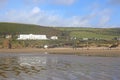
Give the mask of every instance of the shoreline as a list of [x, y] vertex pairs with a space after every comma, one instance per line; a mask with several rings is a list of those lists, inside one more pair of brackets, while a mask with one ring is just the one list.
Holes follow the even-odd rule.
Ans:
[[105, 56], [108, 57], [106, 56], [110, 57], [108, 56], [112, 57], [116, 56], [114, 57], [120, 57], [120, 48], [107, 49], [103, 48], [88, 48], [90, 49], [85, 48], [81, 49], [83, 48], [72, 49], [74, 48], [52, 48], [46, 49], [32, 48], [22, 48], [20, 49], [0, 49], [0, 54], [3, 53], [29, 53], [27, 54], [31, 53], [35, 54], [33, 53], [41, 53], [39, 54], [43, 53], [47, 53], [46, 52], [49, 54], [63, 54], [67, 55], [65, 54], [69, 55], [70, 54], [84, 56]]

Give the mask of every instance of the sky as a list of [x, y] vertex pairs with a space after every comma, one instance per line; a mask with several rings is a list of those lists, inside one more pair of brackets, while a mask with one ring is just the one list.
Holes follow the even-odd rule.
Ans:
[[120, 0], [0, 0], [0, 22], [13, 22], [29, 24], [35, 24], [44, 26], [61, 27], [90, 27], [103, 28], [120, 27]]

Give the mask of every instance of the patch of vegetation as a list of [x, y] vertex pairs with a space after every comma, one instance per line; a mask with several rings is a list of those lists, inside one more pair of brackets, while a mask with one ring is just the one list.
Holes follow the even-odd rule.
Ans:
[[61, 33], [60, 30], [54, 29], [56, 28], [42, 26], [36, 25], [25, 24], [11, 23], [0, 23], [0, 35], [7, 34], [14, 34], [12, 35], [19, 34], [42, 34], [50, 36], [53, 35], [59, 35]]
[[62, 31], [69, 32], [69, 34], [71, 37], [84, 38], [92, 38], [101, 39], [110, 40], [116, 37], [120, 37], [120, 28], [80, 28], [76, 27], [72, 28], [72, 27], [67, 28], [65, 27], [66, 28], [59, 27], [58, 29]]

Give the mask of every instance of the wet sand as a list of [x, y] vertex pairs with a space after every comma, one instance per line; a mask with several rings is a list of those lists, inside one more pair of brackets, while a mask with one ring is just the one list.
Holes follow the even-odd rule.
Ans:
[[108, 48], [88, 48], [90, 49], [84, 48], [79, 48], [75, 49], [71, 48], [52, 48], [46, 49], [32, 48], [24, 48], [20, 49], [0, 49], [0, 53], [43, 53], [58, 54], [73, 54], [85, 56], [116, 56], [116, 57], [120, 56], [120, 48], [106, 49]]

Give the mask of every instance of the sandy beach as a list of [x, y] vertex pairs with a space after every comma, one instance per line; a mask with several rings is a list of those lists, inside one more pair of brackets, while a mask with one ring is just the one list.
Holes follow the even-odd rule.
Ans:
[[90, 49], [83, 48], [79, 48], [75, 49], [71, 48], [53, 48], [45, 49], [33, 48], [29, 48], [15, 49], [0, 49], [0, 53], [41, 53], [56, 54], [74, 54], [72, 55], [76, 54], [74, 55], [90, 56], [117, 56], [115, 57], [120, 56], [120, 47], [111, 49], [103, 48], [88, 48]]

